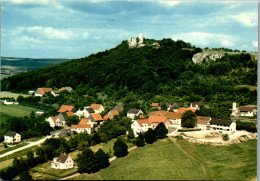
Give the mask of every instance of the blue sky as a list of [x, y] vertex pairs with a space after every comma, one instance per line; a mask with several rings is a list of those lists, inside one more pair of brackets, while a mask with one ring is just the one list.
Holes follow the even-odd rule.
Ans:
[[70, 0], [1, 0], [1, 56], [40, 58], [78, 58], [87, 56], [90, 54], [112, 48], [130, 37], [137, 37], [139, 33], [143, 33], [144, 37], [156, 39], [171, 38], [174, 40], [180, 39], [200, 47], [223, 47], [242, 50], [253, 51], [257, 51], [258, 43], [258, 5], [256, 1], [243, 2], [235, 1], [215, 1], [211, 2], [203, 1], [132, 1]]

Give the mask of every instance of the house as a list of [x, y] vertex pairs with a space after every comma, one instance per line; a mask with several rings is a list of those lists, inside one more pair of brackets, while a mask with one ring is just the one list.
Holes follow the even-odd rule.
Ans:
[[4, 141], [7, 143], [21, 142], [21, 135], [17, 133], [12, 131], [8, 131], [5, 135], [4, 137]]
[[172, 105], [169, 110], [171, 112], [177, 112], [179, 108], [178, 104], [176, 103], [172, 104]]
[[190, 106], [190, 108], [198, 110], [200, 110], [200, 108], [201, 104], [197, 102], [192, 102]]
[[71, 112], [61, 112], [58, 116], [62, 122], [65, 122], [66, 121], [68, 117], [72, 117], [74, 114], [74, 113], [70, 111]]
[[160, 110], [161, 109], [159, 105], [159, 103], [152, 103], [151, 108], [156, 108]]
[[131, 127], [133, 131], [135, 137], [139, 136], [138, 135], [138, 133], [146, 132], [150, 127], [150, 122], [146, 119], [138, 119], [140, 120], [136, 120], [132, 123]]
[[124, 111], [124, 107], [120, 105], [116, 106], [111, 110], [116, 110], [120, 113]]
[[185, 113], [185, 112], [190, 110], [191, 111], [195, 113], [197, 109], [189, 108], [180, 107], [177, 112], [178, 113], [182, 114]]
[[37, 96], [41, 97], [50, 92], [53, 91], [52, 88], [38, 88], [35, 92], [35, 96]]
[[202, 130], [206, 130], [209, 122], [211, 119], [211, 117], [197, 116], [197, 128], [200, 128]]
[[63, 153], [62, 153], [58, 156], [60, 157], [55, 157], [51, 163], [51, 167], [57, 169], [66, 169], [73, 168], [74, 166], [74, 162], [71, 157], [70, 155]]
[[113, 118], [115, 116], [119, 115], [119, 113], [116, 109], [114, 110], [110, 110], [107, 115], [112, 117]]
[[127, 117], [131, 118], [133, 120], [135, 116], [137, 116], [141, 114], [143, 114], [142, 110], [138, 109], [129, 109], [127, 113]]
[[98, 113], [94, 113], [89, 116], [89, 120], [93, 123], [98, 125], [102, 124], [104, 120], [100, 114]]
[[158, 124], [162, 122], [162, 123], [166, 124], [165, 126], [167, 127], [170, 123], [169, 124], [169, 119], [166, 123], [167, 117], [164, 116], [150, 115], [148, 119], [149, 124], [150, 122], [151, 128], [155, 128]]
[[71, 125], [71, 131], [74, 131], [78, 133], [85, 132], [85, 131], [89, 134], [91, 134], [93, 126], [92, 122], [90, 122], [92, 121], [86, 118], [82, 118], [80, 122], [79, 121], [78, 125]]
[[243, 106], [239, 107], [240, 115], [240, 116], [244, 116], [253, 117], [254, 116], [253, 109], [252, 107]]
[[58, 90], [60, 92], [66, 90], [69, 92], [71, 92], [73, 89], [70, 87], [63, 87]]
[[181, 122], [182, 114], [175, 112], [159, 111], [153, 111], [155, 112], [150, 112], [149, 115], [152, 116], [150, 115], [157, 116], [163, 116], [167, 118], [169, 120], [165, 123], [167, 124], [165, 125], [167, 128], [172, 127], [177, 128], [181, 128]]
[[95, 113], [93, 109], [92, 108], [88, 108], [86, 107], [81, 111], [82, 110], [78, 110], [75, 114], [79, 116], [80, 117], [88, 118], [90, 115], [90, 114]]
[[108, 119], [111, 120], [114, 118], [108, 115], [106, 115], [103, 117], [104, 121], [107, 121]]
[[51, 92], [51, 93], [54, 97], [59, 96], [59, 91], [54, 90], [52, 91]]
[[63, 126], [61, 127], [65, 126], [65, 120], [63, 120], [58, 116], [52, 116], [48, 118], [46, 118], [46, 121], [48, 121], [50, 125], [50, 127], [53, 127], [58, 126], [60, 127]]
[[100, 113], [104, 111], [104, 107], [100, 104], [91, 104], [89, 108], [92, 108], [93, 109], [95, 113]]
[[232, 131], [236, 131], [236, 123], [234, 121], [228, 120], [218, 119], [212, 118], [209, 122], [207, 126], [208, 126], [207, 129], [214, 130]]
[[4, 102], [5, 106], [6, 105], [18, 104], [18, 102], [15, 102], [14, 99], [5, 99]]
[[65, 112], [74, 112], [72, 113], [76, 112], [76, 110], [74, 106], [66, 105], [62, 105], [58, 111], [56, 111], [60, 113]]

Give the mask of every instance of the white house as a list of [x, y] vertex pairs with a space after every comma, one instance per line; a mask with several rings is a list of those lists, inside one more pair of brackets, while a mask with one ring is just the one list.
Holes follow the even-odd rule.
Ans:
[[4, 141], [7, 143], [21, 142], [21, 135], [17, 133], [12, 131], [8, 131], [5, 135], [4, 137]]
[[62, 119], [58, 116], [52, 116], [48, 118], [46, 118], [46, 121], [48, 121], [50, 125], [50, 127], [53, 127], [57, 126], [61, 127], [65, 126], [65, 120], [60, 120]]
[[201, 104], [197, 102], [192, 102], [190, 106], [190, 108], [198, 110], [200, 110], [200, 108]]
[[127, 113], [127, 117], [132, 118], [130, 119], [134, 119], [134, 117], [140, 115], [138, 114], [143, 114], [142, 110], [138, 109], [129, 109]]
[[146, 119], [142, 119], [140, 120], [136, 120], [132, 123], [131, 127], [134, 133], [134, 136], [137, 137], [138, 135], [138, 133], [146, 132], [150, 127], [150, 124], [148, 120]]
[[239, 107], [240, 115], [240, 116], [244, 116], [253, 117], [254, 116], [253, 109], [252, 107], [243, 106]]
[[218, 119], [212, 118], [209, 122], [207, 126], [207, 129], [214, 130], [232, 131], [236, 131], [236, 123], [234, 121], [228, 120]]
[[174, 112], [160, 111], [152, 111], [154, 112], [150, 112], [149, 115], [150, 116], [149, 119], [152, 116], [157, 116], [166, 117], [167, 119], [167, 121], [164, 120], [165, 125], [168, 129], [169, 127], [176, 128], [181, 128], [181, 119], [182, 115], [183, 114]]
[[95, 113], [100, 113], [104, 111], [105, 110], [103, 106], [100, 104], [92, 104], [88, 107], [93, 109]]
[[51, 167], [57, 169], [66, 169], [73, 168], [74, 166], [74, 162], [71, 157], [70, 155], [63, 153], [62, 153], [58, 156], [60, 157], [55, 157], [51, 163]]
[[209, 122], [211, 119], [211, 117], [197, 116], [197, 128], [200, 128], [202, 130], [206, 130]]
[[18, 104], [18, 102], [16, 102], [11, 99], [5, 99], [4, 102], [5, 106], [6, 105]]
[[82, 110], [79, 109], [75, 114], [79, 116], [80, 117], [88, 118], [90, 115], [91, 114], [96, 112], [91, 108], [88, 108], [86, 107]]
[[91, 134], [93, 126], [94, 125], [90, 123], [92, 122], [88, 119], [84, 118], [82, 118], [78, 125], [71, 125], [71, 131], [74, 131], [78, 133], [85, 132], [85, 131], [89, 134]]

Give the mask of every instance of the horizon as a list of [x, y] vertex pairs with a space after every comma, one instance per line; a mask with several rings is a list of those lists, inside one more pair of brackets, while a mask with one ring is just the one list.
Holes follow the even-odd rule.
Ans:
[[131, 37], [137, 37], [140, 33], [144, 34], [144, 38], [160, 40], [164, 38], [170, 38], [176, 41], [177, 39], [191, 44], [202, 49], [206, 47], [213, 48], [225, 48], [243, 50], [250, 52], [258, 52], [258, 3], [253, 1], [247, 2], [202, 2], [158, 1], [104, 1], [96, 0], [86, 1], [56, 0], [41, 0], [37, 1], [27, 0], [2, 0], [1, 5], [2, 16], [1, 37], [1, 57], [32, 58], [55, 58], [72, 59], [84, 57], [113, 48], [125, 40]]

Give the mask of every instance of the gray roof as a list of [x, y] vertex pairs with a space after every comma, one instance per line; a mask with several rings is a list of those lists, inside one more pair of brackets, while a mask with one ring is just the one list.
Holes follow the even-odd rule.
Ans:
[[7, 136], [14, 137], [16, 134], [16, 132], [10, 131], [9, 131], [4, 135]]
[[58, 115], [59, 117], [62, 121], [67, 121], [65, 120], [69, 117], [68, 116], [66, 112], [63, 112]]
[[65, 154], [66, 153], [61, 153], [57, 159], [57, 162], [64, 163], [65, 163], [65, 162], [67, 159], [69, 155]]
[[129, 109], [127, 113], [136, 114], [141, 110], [139, 109]]
[[219, 125], [230, 126], [233, 121], [229, 120], [220, 119], [212, 118], [210, 122], [209, 121], [210, 125], [215, 124], [215, 125], [218, 124]]
[[120, 112], [124, 111], [124, 107], [119, 105], [120, 106], [116, 106], [111, 110], [117, 110], [120, 114]]
[[86, 108], [86, 110], [90, 113], [95, 113], [93, 109], [91, 108]]

